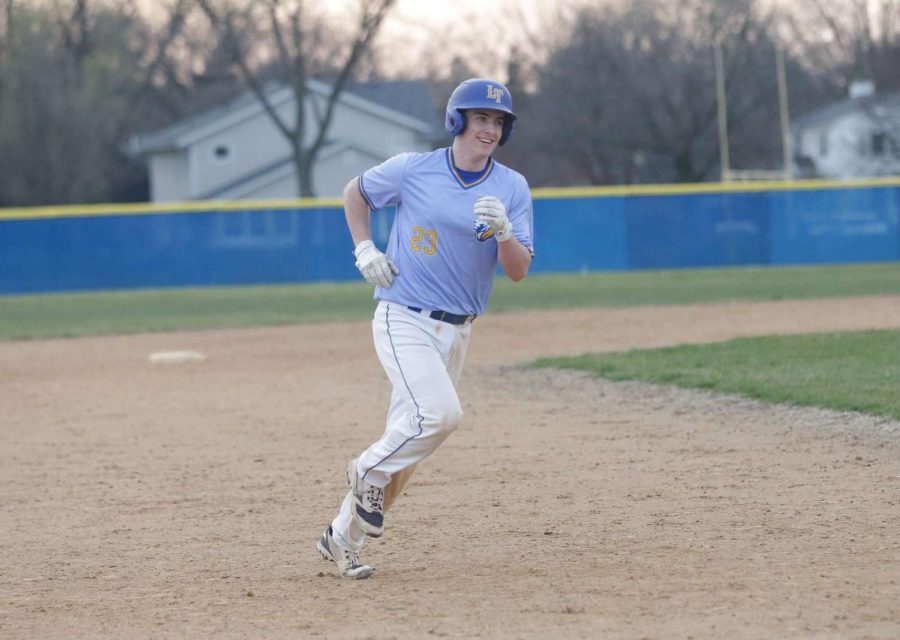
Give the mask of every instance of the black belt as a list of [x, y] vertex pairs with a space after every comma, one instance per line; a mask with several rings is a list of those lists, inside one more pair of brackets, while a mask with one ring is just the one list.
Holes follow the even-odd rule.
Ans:
[[[428, 314], [430, 318], [456, 325], [461, 325], [466, 324], [472, 321], [476, 318], [476, 315], [465, 315], [455, 314], [439, 310], [433, 310]], [[408, 306], [409, 309], [417, 313], [421, 313], [423, 309], [411, 306]]]

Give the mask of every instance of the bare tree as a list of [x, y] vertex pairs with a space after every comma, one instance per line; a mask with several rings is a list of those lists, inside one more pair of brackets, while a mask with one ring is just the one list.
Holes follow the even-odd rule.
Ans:
[[771, 16], [761, 10], [756, 0], [686, 0], [678, 4], [657, 0], [638, 0], [622, 7], [607, 5], [585, 7], [539, 73], [539, 89], [529, 98], [534, 111], [528, 118], [542, 122], [534, 137], [535, 159], [549, 152], [568, 173], [555, 176], [553, 182], [602, 184], [670, 180], [695, 182], [717, 177], [719, 164], [716, 121], [716, 99], [713, 54], [717, 41], [725, 51], [730, 134], [740, 161], [753, 165], [776, 162], [780, 157], [780, 136], [771, 123], [778, 123], [774, 63], [774, 44], [769, 36]]
[[[262, 105], [271, 120], [289, 144], [296, 169], [299, 193], [303, 196], [314, 196], [314, 167], [318, 154], [327, 141], [327, 136], [337, 103], [396, 0], [360, 0], [355, 33], [349, 38], [350, 44], [340, 55], [341, 62], [330, 85], [330, 91], [323, 105], [310, 94], [308, 82], [314, 70], [310, 68], [310, 60], [314, 60], [316, 47], [324, 45], [322, 31], [308, 17], [303, 0], [266, 0], [237, 8], [215, 4], [213, 0], [197, 0], [239, 69], [240, 76]], [[293, 115], [288, 119], [282, 117], [272, 103], [271, 94], [265, 82], [266, 76], [273, 68], [278, 79], [292, 91], [294, 98]], [[249, 45], [248, 30], [255, 28], [262, 30], [263, 21], [275, 44], [274, 65], [265, 65], [254, 57]], [[263, 16], [255, 12], [256, 8], [262, 8]]]
[[77, 88], [82, 85], [85, 62], [92, 51], [91, 36], [91, 29], [89, 25], [88, 8], [88, 0], [74, 0], [71, 11], [68, 15], [61, 13], [57, 16], [57, 20], [63, 43], [63, 47], [66, 53], [66, 61], [70, 66], [70, 73], [65, 76], [74, 82]]
[[144, 67], [133, 92], [129, 97], [127, 106], [130, 110], [151, 91], [154, 85], [154, 80], [157, 75], [169, 62], [170, 51], [172, 46], [182, 33], [191, 10], [191, 0], [176, 0], [169, 8], [163, 29], [152, 41], [148, 59]]
[[881, 90], [900, 90], [900, 0], [843, 0], [839, 11], [827, 0], [797, 0], [786, 7], [785, 23], [786, 39], [814, 70], [829, 79], [832, 86], [844, 91], [853, 79], [872, 79]]
[[[7, 84], [6, 72], [9, 68], [9, 64], [8, 57], [13, 28], [13, 0], [0, 0], [0, 123], [3, 119], [3, 109], [5, 102], [3, 98]], [[2, 204], [2, 199], [0, 199], [0, 204]]]
[[0, 0], [0, 55], [3, 55], [8, 46], [10, 35], [12, 28], [13, 4], [13, 0]]
[[171, 44], [180, 32], [191, 0], [174, 0], [156, 6], [166, 25], [159, 37], [139, 13], [137, 0], [78, 0], [74, 3], [49, 1], [22, 3], [5, 0], [0, 40], [0, 155], [3, 165], [0, 175], [0, 202], [7, 205], [30, 205], [103, 201], [117, 198], [120, 184], [138, 183], [143, 172], [126, 158], [122, 146], [125, 135], [153, 114], [157, 101], [146, 99], [156, 91], [156, 75], [168, 57]]

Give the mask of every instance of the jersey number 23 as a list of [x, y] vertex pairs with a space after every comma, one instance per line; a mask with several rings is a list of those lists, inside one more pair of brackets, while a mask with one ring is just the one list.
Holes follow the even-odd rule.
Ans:
[[410, 239], [411, 247], [413, 251], [422, 252], [426, 255], [430, 256], [435, 254], [437, 250], [437, 231], [430, 229], [425, 229], [418, 225], [413, 227], [413, 234]]

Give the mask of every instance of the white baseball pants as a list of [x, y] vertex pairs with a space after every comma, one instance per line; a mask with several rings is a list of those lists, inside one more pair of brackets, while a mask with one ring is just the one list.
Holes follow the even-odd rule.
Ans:
[[[389, 483], [392, 475], [427, 458], [461, 423], [462, 411], [456, 388], [463, 366], [471, 330], [471, 324], [455, 325], [428, 317], [429, 309], [418, 313], [396, 303], [379, 302], [372, 323], [375, 348], [379, 359], [393, 387], [384, 434], [358, 457], [356, 472], [370, 484], [383, 487]], [[332, 525], [333, 535], [342, 546], [356, 552], [364, 545], [366, 535], [352, 517], [353, 497], [349, 491]]]

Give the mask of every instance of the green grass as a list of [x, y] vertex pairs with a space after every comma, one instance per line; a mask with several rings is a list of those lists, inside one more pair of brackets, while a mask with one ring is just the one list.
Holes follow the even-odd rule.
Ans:
[[736, 300], [772, 300], [900, 293], [900, 263], [878, 263], [859, 265], [835, 265], [804, 267], [701, 269], [570, 275], [532, 276], [517, 284], [499, 281], [491, 301], [491, 311], [508, 311], [535, 308], [618, 307], [661, 304], [692, 304]]
[[0, 297], [0, 339], [20, 339], [167, 331], [264, 326], [362, 319], [370, 315], [373, 309], [372, 288], [364, 284], [336, 285], [270, 286], [223, 288], [174, 289]]
[[[370, 317], [374, 305], [371, 287], [361, 283], [157, 290], [16, 296], [0, 296], [0, 339], [20, 339], [293, 324], [332, 321], [362, 320]], [[585, 307], [618, 307], [661, 304], [689, 304], [731, 300], [763, 300], [900, 293], [900, 263], [779, 268], [742, 268], [532, 276], [517, 284], [499, 276], [488, 312]]]
[[534, 366], [580, 369], [613, 380], [636, 380], [738, 394], [770, 402], [822, 407], [842, 411], [857, 411], [900, 420], [900, 330], [745, 338], [709, 345], [684, 345], [676, 347], [538, 360]]

